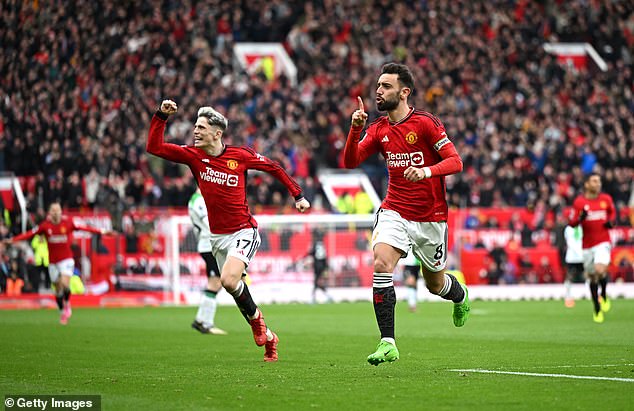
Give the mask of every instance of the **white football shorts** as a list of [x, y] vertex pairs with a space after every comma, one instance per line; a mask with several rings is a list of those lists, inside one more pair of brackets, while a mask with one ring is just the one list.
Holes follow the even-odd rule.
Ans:
[[584, 271], [588, 274], [595, 274], [595, 264], [609, 265], [611, 261], [611, 244], [608, 242], [602, 242], [592, 247], [587, 249], [583, 249]]
[[261, 241], [259, 233], [256, 228], [243, 229], [231, 234], [211, 234], [212, 253], [216, 259], [221, 273], [228, 256], [232, 256], [242, 261], [248, 266], [251, 260], [255, 255], [260, 245]]
[[418, 222], [406, 220], [393, 210], [380, 209], [376, 214], [372, 240], [372, 249], [378, 243], [384, 243], [401, 250], [404, 256], [410, 249], [419, 260], [425, 269], [432, 272], [438, 272], [446, 268], [448, 232], [446, 222]]
[[49, 276], [52, 284], [58, 281], [60, 274], [64, 276], [72, 277], [74, 270], [75, 266], [74, 259], [70, 258], [59, 261], [56, 263], [49, 263]]

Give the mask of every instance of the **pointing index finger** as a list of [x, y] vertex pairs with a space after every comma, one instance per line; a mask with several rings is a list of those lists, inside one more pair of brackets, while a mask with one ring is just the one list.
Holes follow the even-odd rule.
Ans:
[[359, 110], [362, 112], [364, 112], [364, 106], [362, 98], [359, 96], [357, 96], [358, 101], [359, 105]]

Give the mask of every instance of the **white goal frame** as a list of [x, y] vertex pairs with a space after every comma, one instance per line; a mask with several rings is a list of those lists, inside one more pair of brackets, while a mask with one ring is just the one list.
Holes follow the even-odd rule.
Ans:
[[[260, 232], [285, 226], [290, 229], [307, 226], [334, 228], [340, 227], [349, 227], [353, 225], [365, 228], [371, 228], [375, 218], [374, 214], [359, 215], [351, 214], [294, 214], [292, 215], [256, 215], [255, 219], [257, 220]], [[181, 304], [183, 301], [182, 294], [191, 290], [184, 290], [181, 281], [181, 254], [180, 250], [181, 242], [181, 230], [185, 227], [191, 227], [191, 221], [188, 215], [169, 216], [165, 232], [166, 236], [166, 270], [164, 270], [165, 282], [167, 286], [166, 293], [171, 294], [171, 301], [175, 304]]]

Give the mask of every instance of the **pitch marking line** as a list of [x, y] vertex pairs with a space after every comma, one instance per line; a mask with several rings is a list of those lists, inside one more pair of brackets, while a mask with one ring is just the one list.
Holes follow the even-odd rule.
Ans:
[[627, 363], [625, 364], [603, 364], [581, 365], [568, 365], [548, 366], [544, 366], [526, 367], [529, 368], [596, 368], [611, 367], [634, 366], [634, 364], [632, 363]]
[[544, 377], [562, 378], [577, 379], [600, 380], [616, 381], [623, 382], [627, 382], [634, 383], [634, 379], [626, 378], [608, 377], [586, 376], [572, 375], [562, 374], [540, 373], [517, 372], [505, 371], [500, 371], [480, 369], [453, 369], [448, 371], [457, 372], [466, 372], [481, 373], [496, 374], [519, 375], [525, 376]]

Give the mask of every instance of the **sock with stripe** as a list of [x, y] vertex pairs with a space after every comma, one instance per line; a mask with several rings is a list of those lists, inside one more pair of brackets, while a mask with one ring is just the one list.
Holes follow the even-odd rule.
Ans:
[[444, 273], [444, 284], [441, 290], [438, 295], [444, 299], [453, 301], [455, 303], [459, 304], [464, 302], [466, 295], [463, 288], [460, 284], [456, 277], [451, 274]]
[[244, 281], [240, 280], [236, 289], [230, 292], [234, 299], [237, 305], [245, 319], [249, 322], [250, 318], [255, 318], [257, 310], [257, 306], [254, 302], [251, 296], [247, 286]]
[[382, 339], [390, 339], [393, 341], [395, 337], [394, 328], [394, 312], [396, 301], [396, 297], [393, 284], [392, 273], [374, 273], [373, 286], [373, 301], [375, 314], [378, 326], [380, 330]]

